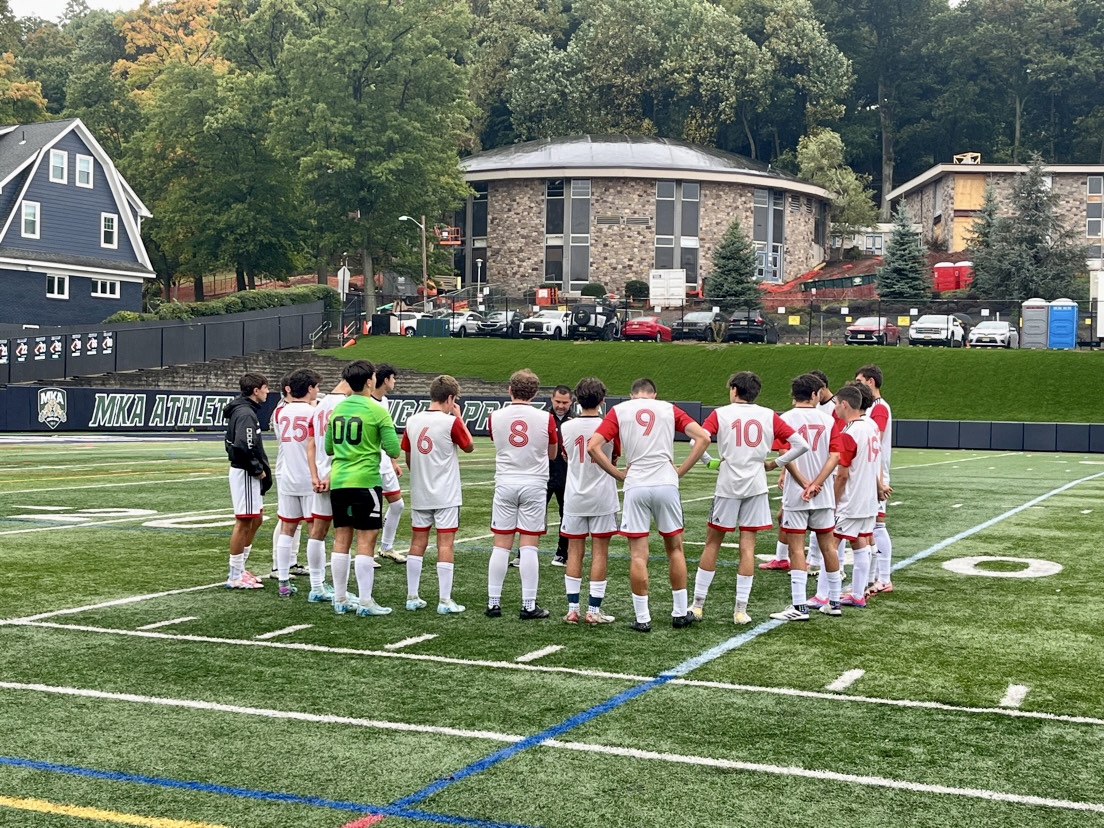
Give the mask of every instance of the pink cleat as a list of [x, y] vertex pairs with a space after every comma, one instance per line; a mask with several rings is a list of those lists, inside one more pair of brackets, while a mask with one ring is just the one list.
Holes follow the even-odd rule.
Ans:
[[788, 560], [771, 559], [773, 560], [758, 564], [758, 569], [765, 570], [790, 571], [790, 564]]

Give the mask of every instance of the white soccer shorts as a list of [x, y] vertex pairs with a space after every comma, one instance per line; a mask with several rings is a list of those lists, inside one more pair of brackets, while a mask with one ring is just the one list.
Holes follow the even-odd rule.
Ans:
[[838, 538], [854, 541], [860, 537], [872, 537], [876, 520], [876, 516], [872, 516], [857, 518], [837, 518], [834, 534]]
[[819, 533], [833, 531], [835, 527], [834, 509], [790, 510], [783, 509], [780, 528], [784, 533], [804, 534], [808, 531]]
[[381, 463], [380, 470], [382, 482], [382, 490], [385, 497], [401, 493], [401, 487], [390, 458], [385, 456]]
[[332, 505], [329, 491], [323, 492], [315, 492], [312, 499], [311, 508], [312, 517], [324, 519], [332, 519]]
[[625, 490], [620, 528], [620, 534], [630, 538], [647, 536], [653, 519], [661, 536], [671, 536], [681, 533], [684, 527], [682, 510], [678, 487], [674, 485], [660, 485], [658, 486], [636, 486]]
[[607, 538], [618, 534], [618, 525], [616, 512], [603, 515], [593, 516], [586, 516], [564, 515], [560, 528], [560, 534], [570, 539], [578, 539], [585, 538], [589, 535], [598, 538]]
[[714, 497], [708, 521], [708, 527], [725, 532], [730, 532], [739, 529], [743, 531], [758, 531], [771, 529], [773, 525], [767, 492], [743, 498]]
[[422, 531], [427, 532], [435, 526], [438, 533], [457, 532], [459, 524], [459, 507], [454, 506], [429, 510], [423, 510], [413, 509], [411, 513], [411, 523], [412, 531]]
[[277, 516], [281, 521], [293, 523], [312, 519], [314, 494], [300, 495], [294, 495], [278, 492]]
[[263, 513], [263, 500], [261, 494], [261, 482], [259, 478], [252, 477], [246, 470], [230, 467], [228, 477], [235, 518], [257, 518]]
[[527, 483], [496, 483], [493, 497], [491, 529], [494, 534], [512, 534], [516, 532], [532, 535], [542, 535], [546, 533], [547, 486], [542, 482], [537, 484]]

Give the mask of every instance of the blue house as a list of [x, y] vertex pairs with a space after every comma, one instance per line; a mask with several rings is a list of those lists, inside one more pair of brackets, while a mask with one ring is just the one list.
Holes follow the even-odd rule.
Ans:
[[105, 151], [79, 119], [0, 127], [0, 323], [35, 324], [46, 326], [98, 323], [118, 310], [141, 310], [143, 282], [156, 277], [140, 236], [141, 220], [152, 215], [119, 173]]

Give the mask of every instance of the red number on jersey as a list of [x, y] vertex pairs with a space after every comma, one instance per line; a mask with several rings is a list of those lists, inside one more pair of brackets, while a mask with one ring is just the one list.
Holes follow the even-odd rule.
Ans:
[[731, 428], [737, 446], [757, 447], [762, 442], [763, 436], [762, 424], [758, 420], [743, 421], [738, 419], [732, 422]]
[[[825, 430], [825, 426], [818, 424], [803, 424], [797, 430], [800, 435], [810, 444], [811, 448], [814, 452], [817, 450], [821, 438]], [[812, 436], [810, 439], [810, 432], [812, 432]]]
[[297, 416], [290, 420], [285, 417], [280, 417], [278, 423], [281, 433], [280, 442], [294, 442], [301, 443], [305, 441], [309, 431], [309, 417]]
[[527, 423], [523, 420], [516, 420], [511, 423], [508, 441], [512, 446], [519, 448], [526, 446], [528, 444]]
[[586, 449], [587, 440], [582, 434], [575, 438], [574, 443], [578, 450], [579, 460], [580, 463], [585, 463], [590, 459]]
[[878, 457], [880, 453], [880, 438], [876, 437], [868, 438], [868, 460], [873, 463]]
[[641, 409], [636, 413], [635, 418], [638, 423], [644, 427], [643, 436], [649, 436], [655, 423], [655, 413], [647, 409]]
[[416, 442], [417, 450], [422, 454], [429, 454], [433, 449], [433, 441], [428, 435], [428, 425], [421, 430]]

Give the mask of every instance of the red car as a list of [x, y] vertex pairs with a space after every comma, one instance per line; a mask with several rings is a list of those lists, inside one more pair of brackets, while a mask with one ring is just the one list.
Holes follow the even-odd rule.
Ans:
[[625, 323], [622, 329], [622, 338], [626, 340], [649, 340], [657, 342], [665, 341], [672, 342], [672, 330], [656, 316], [635, 318]]
[[900, 336], [899, 328], [885, 317], [862, 317], [846, 328], [846, 344], [854, 344], [899, 345]]

